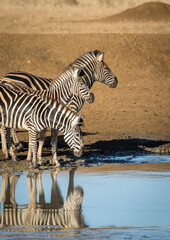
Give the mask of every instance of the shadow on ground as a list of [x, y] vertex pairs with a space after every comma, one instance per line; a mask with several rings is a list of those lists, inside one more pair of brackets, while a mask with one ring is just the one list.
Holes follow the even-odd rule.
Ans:
[[[72, 152], [64, 141], [62, 136], [58, 136], [58, 159], [62, 167], [63, 166], [73, 166], [94, 164], [105, 163], [121, 163], [123, 164], [132, 162], [130, 161], [137, 156], [156, 155], [166, 155], [170, 153], [170, 141], [155, 140], [147, 139], [134, 138], [120, 139], [116, 139], [105, 141], [97, 141], [94, 143], [85, 145], [84, 149], [84, 153], [82, 157], [78, 159], [73, 156]], [[51, 159], [51, 143], [50, 145], [51, 137], [47, 135], [43, 150], [43, 158], [46, 163], [49, 163]], [[23, 142], [24, 147], [25, 151], [17, 154], [19, 162], [26, 159], [28, 148], [28, 142]], [[85, 133], [85, 135], [93, 135], [96, 133]]]

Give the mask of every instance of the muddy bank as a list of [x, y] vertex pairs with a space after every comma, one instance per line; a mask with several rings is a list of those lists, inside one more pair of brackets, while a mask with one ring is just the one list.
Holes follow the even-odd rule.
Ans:
[[[60, 168], [62, 169], [57, 169], [57, 171], [67, 171], [73, 167], [78, 167], [78, 172], [83, 173], [99, 173], [119, 171], [132, 171], [163, 172], [169, 172], [170, 170], [170, 162], [156, 163], [128, 163], [124, 164], [120, 163], [106, 164], [96, 164], [96, 167], [93, 163], [93, 165], [89, 164], [85, 166], [78, 166], [78, 165], [79, 160], [77, 163], [72, 163], [68, 166]], [[1, 162], [0, 163], [1, 172], [0, 170], [0, 175], [5, 174], [9, 174], [27, 172], [33, 173], [33, 172], [37, 173], [46, 170], [54, 171], [56, 168], [55, 166], [47, 165], [38, 169], [30, 169], [28, 164], [25, 159], [25, 161], [23, 160], [16, 163], [17, 162], [13, 162], [10, 160]]]
[[[71, 151], [64, 142], [63, 136], [59, 136], [59, 145], [58, 143], [59, 150], [58, 155], [58, 159], [61, 165], [60, 168], [56, 168], [55, 165], [51, 164], [51, 158], [50, 135], [46, 139], [45, 145], [43, 151], [44, 166], [39, 166], [39, 168], [35, 169], [30, 168], [30, 165], [28, 161], [26, 161], [28, 146], [27, 142], [23, 142], [25, 150], [24, 152], [17, 153], [18, 159], [17, 163], [11, 160], [6, 160], [3, 158], [2, 151], [1, 153], [0, 170], [1, 168], [0, 174], [6, 174], [26, 172], [37, 172], [47, 170], [53, 171], [55, 170], [60, 171], [64, 171], [73, 168], [78, 168], [78, 171], [83, 172], [94, 172], [117, 171], [129, 171], [133, 170], [144, 171], [170, 171], [170, 159], [169, 155], [170, 151], [170, 145], [169, 141], [152, 140], [140, 139], [130, 139], [132, 138], [124, 139], [115, 139], [111, 141], [98, 141], [91, 144], [85, 145], [85, 150], [83, 156], [79, 159], [77, 159], [73, 156]], [[87, 140], [88, 136], [87, 135], [83, 137]]]

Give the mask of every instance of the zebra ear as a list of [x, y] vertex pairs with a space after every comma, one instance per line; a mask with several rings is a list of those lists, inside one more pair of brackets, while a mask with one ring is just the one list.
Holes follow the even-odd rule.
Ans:
[[76, 78], [78, 75], [79, 68], [77, 67], [72, 67], [71, 71], [72, 70], [73, 77]]
[[81, 66], [81, 67], [74, 66], [73, 68], [72, 66], [73, 77], [76, 78], [79, 76], [81, 77], [85, 76], [85, 71], [84, 70], [85, 68]]
[[80, 67], [77, 72], [77, 75], [81, 77], [85, 76], [84, 68], [82, 67]]
[[98, 61], [100, 62], [104, 60], [104, 52], [100, 54], [97, 58]]
[[72, 123], [72, 127], [80, 126], [84, 126], [84, 120], [83, 122], [84, 116], [81, 115], [77, 117]]
[[77, 77], [82, 75], [83, 73], [83, 68], [82, 67], [78, 67], [76, 66], [72, 68], [73, 76], [74, 78], [78, 78]]
[[78, 125], [80, 126], [84, 126], [84, 120], [85, 116], [80, 115], [78, 119]]

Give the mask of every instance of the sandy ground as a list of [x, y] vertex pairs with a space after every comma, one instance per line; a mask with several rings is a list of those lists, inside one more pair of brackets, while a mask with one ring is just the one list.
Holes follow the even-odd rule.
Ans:
[[[134, 1], [122, 1], [122, 5], [117, 1], [87, 1], [64, 1], [70, 4], [64, 4], [59, 1], [44, 1], [41, 5], [38, 1], [32, 1], [28, 6], [24, 1], [18, 6], [19, 1], [8, 1], [4, 4], [0, 3], [1, 8], [0, 17], [0, 74], [2, 75], [10, 71], [19, 70], [30, 72], [45, 77], [54, 77], [75, 59], [87, 51], [98, 49], [105, 52], [105, 61], [118, 78], [118, 85], [116, 89], [111, 89], [99, 83], [95, 83], [92, 90], [95, 95], [95, 102], [90, 105], [86, 103], [80, 113], [85, 115], [85, 125], [83, 129], [84, 135], [85, 151], [84, 158], [77, 163], [85, 161], [91, 156], [110, 155], [136, 153], [146, 154], [151, 153], [168, 153], [170, 148], [170, 22], [170, 1], [142, 4], [147, 1], [139, 1], [139, 5]], [[18, 153], [20, 162], [5, 161], [0, 150], [0, 169], [7, 171], [20, 171], [28, 169], [28, 164], [25, 160], [27, 152]], [[143, 167], [142, 165], [127, 167], [134, 169], [170, 169], [169, 163], [156, 165], [150, 164]], [[65, 147], [62, 137], [60, 137], [60, 146], [59, 159], [64, 160], [70, 160], [70, 151]], [[51, 155], [50, 150], [49, 130], [44, 152], [45, 160], [49, 160]], [[27, 133], [20, 130], [19, 135], [27, 151]], [[121, 162], [112, 168], [122, 168]]]

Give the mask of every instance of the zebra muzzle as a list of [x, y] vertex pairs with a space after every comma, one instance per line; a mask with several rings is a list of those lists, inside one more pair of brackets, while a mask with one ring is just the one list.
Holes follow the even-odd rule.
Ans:
[[74, 150], [74, 152], [73, 152], [75, 157], [79, 158], [83, 155], [84, 149], [81, 145], [79, 152], [78, 150]]
[[114, 80], [113, 81], [109, 86], [111, 88], [115, 88], [117, 86], [118, 82], [118, 80], [116, 76], [114, 76]]
[[94, 102], [95, 98], [93, 93], [92, 92], [88, 95], [90, 95], [88, 99], [87, 100], [87, 101], [89, 104]]

